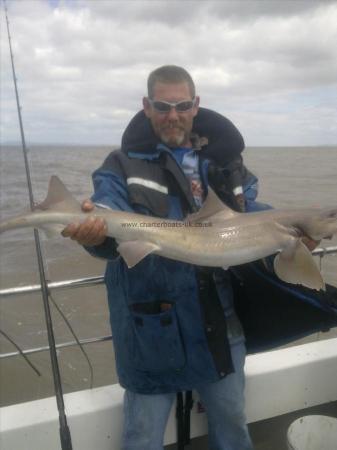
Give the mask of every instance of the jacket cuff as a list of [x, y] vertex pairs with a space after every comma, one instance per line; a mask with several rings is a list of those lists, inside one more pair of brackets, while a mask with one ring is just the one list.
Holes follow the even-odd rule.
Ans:
[[103, 243], [97, 246], [84, 246], [85, 250], [93, 256], [101, 258], [110, 260], [114, 259], [119, 256], [119, 252], [118, 254], [117, 249], [118, 244], [117, 244], [116, 240], [110, 237], [107, 237]]

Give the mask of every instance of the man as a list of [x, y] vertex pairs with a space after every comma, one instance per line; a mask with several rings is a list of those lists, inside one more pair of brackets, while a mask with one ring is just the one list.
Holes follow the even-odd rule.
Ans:
[[[244, 412], [244, 375], [245, 347], [244, 337], [233, 307], [231, 285], [228, 273], [220, 269], [201, 268], [151, 254], [130, 270], [118, 255], [116, 240], [106, 236], [106, 224], [101, 219], [89, 219], [82, 224], [70, 224], [63, 233], [85, 246], [90, 253], [108, 260], [105, 278], [108, 292], [111, 323], [119, 382], [125, 388], [122, 450], [159, 450], [163, 448], [163, 436], [170, 409], [177, 392], [194, 389], [198, 391], [207, 415], [209, 427], [209, 445], [211, 450], [252, 450]], [[185, 69], [175, 66], [163, 66], [152, 72], [148, 80], [148, 96], [143, 99], [143, 112], [138, 114], [124, 133], [121, 150], [111, 153], [101, 167], [93, 175], [95, 191], [91, 201], [85, 201], [82, 207], [86, 212], [98, 207], [117, 209], [179, 220], [200, 207], [205, 198], [209, 183], [216, 190], [221, 184], [217, 179], [229, 180], [233, 171], [226, 178], [224, 170], [236, 161], [236, 170], [241, 174], [240, 155], [243, 148], [242, 138], [233, 125], [226, 119], [210, 111], [199, 109], [199, 101], [192, 78]], [[242, 200], [242, 193], [246, 195], [246, 205], [252, 204], [256, 194], [254, 190], [256, 179], [246, 172], [244, 182], [224, 190], [222, 185], [222, 198], [226, 198], [235, 206], [235, 195]], [[226, 150], [229, 141], [233, 144]], [[243, 206], [237, 202], [238, 210]]]

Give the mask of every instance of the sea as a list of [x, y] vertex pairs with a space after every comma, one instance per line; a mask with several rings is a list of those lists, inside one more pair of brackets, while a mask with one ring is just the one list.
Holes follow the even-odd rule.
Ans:
[[[245, 164], [259, 179], [259, 200], [278, 208], [337, 206], [337, 146], [322, 147], [247, 147], [243, 153]], [[0, 406], [32, 400], [53, 395], [53, 382], [51, 372], [49, 353], [44, 351], [31, 354], [30, 359], [40, 372], [39, 377], [21, 356], [1, 357], [17, 350], [2, 332], [23, 349], [41, 348], [47, 345], [47, 335], [41, 293], [13, 296], [0, 296]], [[28, 156], [35, 202], [42, 201], [45, 197], [50, 176], [54, 174], [59, 176], [79, 202], [92, 194], [91, 174], [116, 147], [111, 146], [36, 145], [28, 148]], [[51, 292], [53, 300], [62, 311], [80, 340], [111, 334], [104, 285]], [[0, 236], [0, 289], [38, 284], [39, 276], [32, 230], [22, 229], [8, 232]], [[47, 239], [41, 233], [42, 247], [47, 279], [52, 282], [103, 275], [106, 262], [89, 256], [76, 242], [60, 237]], [[16, 215], [30, 208], [22, 148], [14, 145], [0, 147], [0, 220]], [[88, 363], [78, 345], [57, 350], [64, 393], [89, 388], [91, 380]], [[93, 386], [99, 386], [117, 382], [111, 341], [87, 344], [85, 348], [94, 370]], [[55, 306], [51, 303], [54, 333], [57, 344], [75, 340]], [[337, 286], [337, 255], [329, 255], [317, 261], [327, 282]], [[322, 246], [337, 245], [337, 239], [322, 241]], [[330, 337], [329, 333], [312, 335], [312, 340]]]

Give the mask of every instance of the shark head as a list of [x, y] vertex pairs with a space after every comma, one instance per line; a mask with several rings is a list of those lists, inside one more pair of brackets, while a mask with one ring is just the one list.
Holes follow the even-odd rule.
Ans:
[[305, 230], [308, 236], [316, 240], [320, 240], [326, 238], [330, 238], [337, 233], [337, 208], [326, 208], [316, 215], [314, 214], [307, 223], [306, 229]]
[[329, 208], [331, 209], [327, 209], [323, 210], [318, 220], [318, 224], [316, 224], [317, 227], [321, 233], [322, 238], [330, 238], [334, 235], [337, 234], [337, 208]]

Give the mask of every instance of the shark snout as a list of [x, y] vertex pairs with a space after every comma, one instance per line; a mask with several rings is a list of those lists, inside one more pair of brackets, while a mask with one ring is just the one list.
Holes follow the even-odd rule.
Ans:
[[326, 238], [330, 238], [337, 233], [337, 208], [329, 209], [325, 210], [317, 217], [312, 219], [309, 223], [308, 229], [306, 230], [308, 235], [312, 238], [318, 240]]
[[328, 209], [323, 211], [322, 215], [322, 219], [327, 219], [336, 220], [337, 222], [337, 208], [332, 208], [334, 209]]

